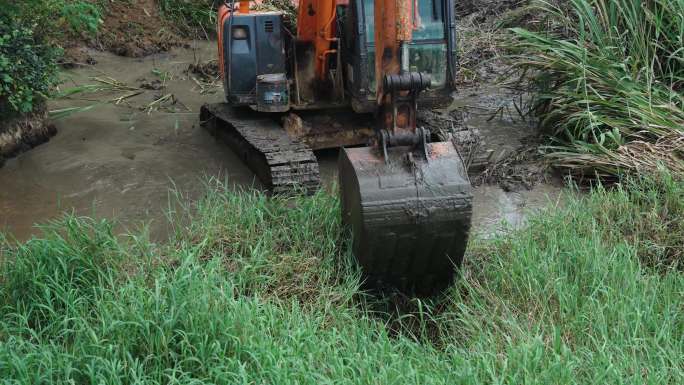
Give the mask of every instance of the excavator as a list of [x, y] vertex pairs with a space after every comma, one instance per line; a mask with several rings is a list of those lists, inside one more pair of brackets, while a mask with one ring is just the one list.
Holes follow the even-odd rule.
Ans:
[[463, 258], [471, 225], [472, 193], [467, 171], [453, 139], [437, 142], [428, 127], [417, 126], [417, 110], [449, 105], [454, 87], [457, 69], [454, 0], [299, 0], [295, 27], [291, 16], [281, 11], [264, 10], [248, 1], [228, 1], [218, 9], [218, 58], [226, 102], [203, 105], [200, 118], [203, 126], [224, 140], [274, 194], [317, 190], [321, 181], [314, 149], [340, 147], [338, 167], [340, 197], [343, 223], [351, 229], [353, 253], [360, 265], [368, 287], [381, 290], [389, 289], [417, 295], [431, 295], [442, 291], [452, 283]]

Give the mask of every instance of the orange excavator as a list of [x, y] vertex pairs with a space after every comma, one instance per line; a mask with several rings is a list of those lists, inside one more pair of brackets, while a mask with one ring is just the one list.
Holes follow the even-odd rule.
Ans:
[[428, 127], [417, 127], [417, 109], [449, 105], [457, 68], [454, 0], [302, 0], [298, 3], [296, 25], [284, 12], [259, 10], [247, 1], [225, 3], [218, 11], [219, 66], [224, 84], [225, 102], [203, 106], [201, 114], [203, 125], [227, 142], [273, 193], [287, 193], [294, 189], [311, 191], [319, 188], [320, 178], [314, 150], [341, 146], [339, 161], [339, 182], [343, 221], [352, 229], [353, 252], [363, 270], [368, 286], [380, 289], [390, 288], [417, 295], [433, 294], [447, 287], [453, 280], [464, 254], [471, 224], [472, 196], [467, 171], [453, 141], [435, 142]]

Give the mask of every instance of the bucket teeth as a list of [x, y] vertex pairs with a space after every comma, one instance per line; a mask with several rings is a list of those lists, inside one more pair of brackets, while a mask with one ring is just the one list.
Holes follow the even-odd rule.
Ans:
[[412, 151], [407, 147], [389, 148], [388, 163], [380, 156], [376, 149], [370, 147], [346, 149], [340, 152], [339, 173], [344, 223], [351, 226], [353, 234], [353, 251], [365, 274], [367, 284], [375, 289], [394, 288], [410, 294], [430, 295], [441, 291], [453, 282], [456, 270], [461, 264], [467, 243], [471, 223], [472, 201], [471, 186], [461, 158], [452, 143], [429, 143], [427, 160], [417, 156], [406, 156]]

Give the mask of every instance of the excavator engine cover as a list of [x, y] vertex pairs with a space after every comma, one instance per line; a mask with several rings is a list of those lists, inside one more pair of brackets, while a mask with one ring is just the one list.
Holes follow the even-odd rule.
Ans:
[[377, 147], [347, 148], [340, 151], [339, 174], [343, 215], [343, 221], [353, 229], [353, 252], [362, 267], [368, 287], [381, 290], [396, 289], [409, 294], [430, 295], [440, 292], [453, 282], [456, 270], [461, 264], [467, 243], [471, 223], [472, 201], [471, 185], [461, 158], [453, 143], [449, 142], [427, 143], [427, 158], [407, 147], [388, 147], [387, 162]]

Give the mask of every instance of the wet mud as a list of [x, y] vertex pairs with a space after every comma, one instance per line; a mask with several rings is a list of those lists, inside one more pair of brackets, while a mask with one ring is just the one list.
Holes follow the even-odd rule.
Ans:
[[[118, 104], [106, 101], [122, 97], [122, 90], [95, 94], [76, 95], [71, 98], [52, 102], [48, 108], [55, 110], [77, 106], [97, 106], [56, 121], [57, 135], [48, 142], [7, 161], [0, 174], [0, 230], [20, 241], [40, 233], [34, 223], [44, 223], [61, 215], [63, 211], [116, 219], [122, 231], [148, 224], [153, 239], [164, 239], [169, 230], [165, 214], [173, 200], [170, 190], [175, 189], [191, 200], [200, 198], [205, 190], [202, 181], [209, 177], [217, 178], [239, 187], [262, 187], [254, 175], [226, 145], [218, 141], [198, 123], [201, 104], [223, 101], [221, 82], [198, 76], [188, 69], [191, 65], [215, 59], [214, 42], [198, 42], [187, 48], [173, 48], [170, 52], [139, 58], [127, 58], [95, 50], [86, 53], [98, 64], [82, 66], [66, 71], [62, 89], [96, 83], [94, 78], [110, 79], [142, 91], [135, 96], [121, 99]], [[517, 226], [524, 222], [525, 212], [557, 199], [560, 189], [556, 183], [542, 182], [529, 189], [508, 193], [496, 185], [485, 184], [474, 188], [474, 232], [490, 233], [499, 229], [503, 220]], [[492, 119], [475, 108], [467, 110], [464, 120], [469, 127], [478, 128], [495, 153], [516, 151], [526, 134], [518, 134], [518, 127], [498, 118]], [[325, 188], [333, 188], [337, 179], [337, 150], [316, 152]], [[448, 113], [481, 101], [473, 100], [470, 93], [459, 94], [453, 107], [440, 113]]]

